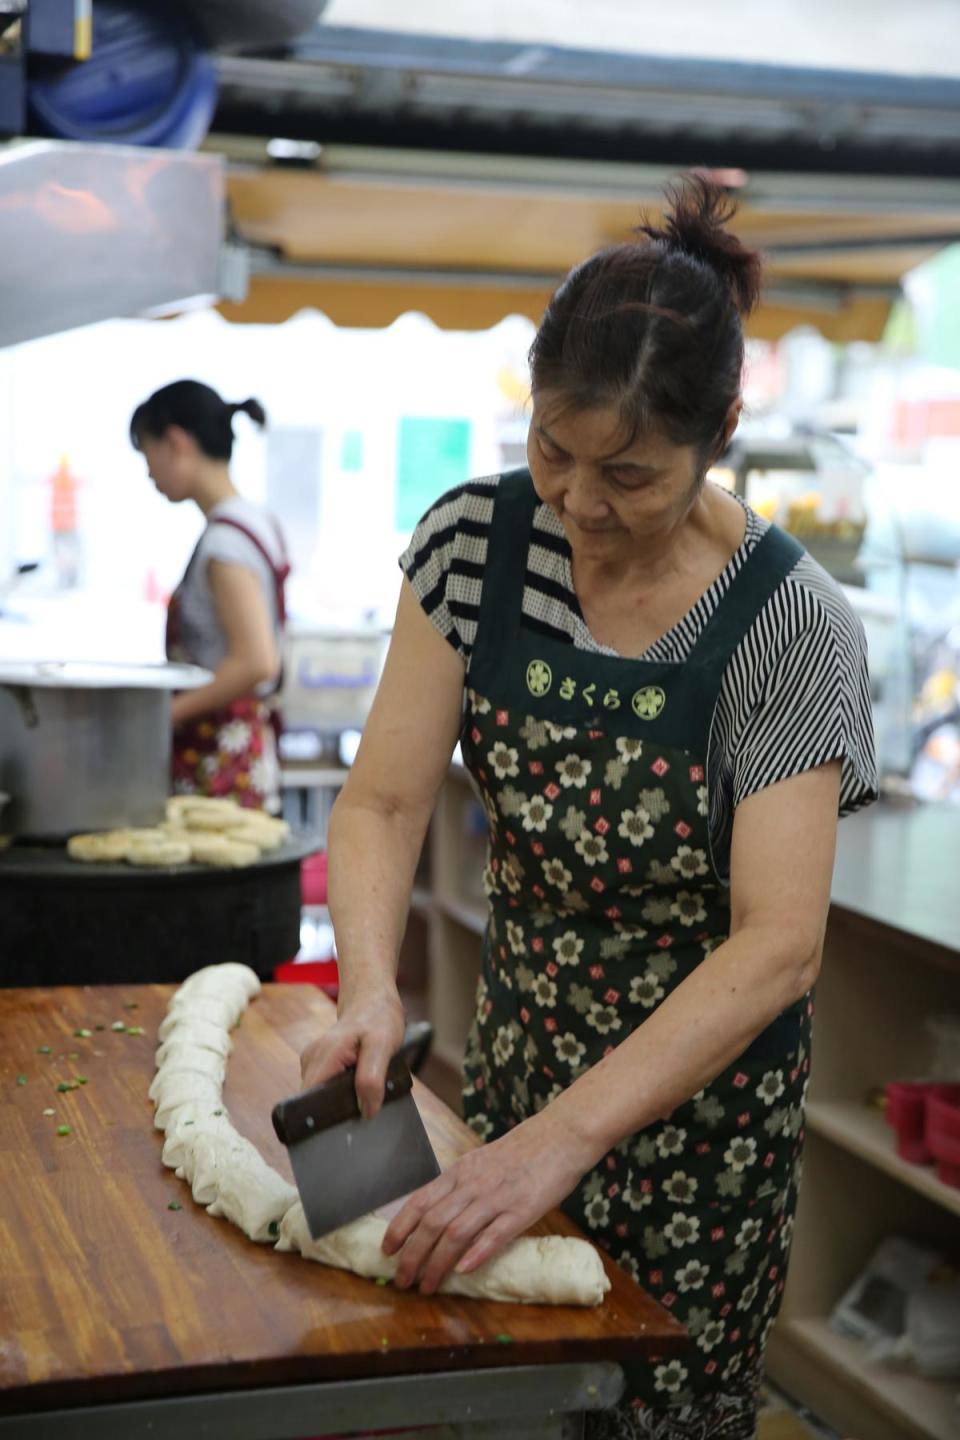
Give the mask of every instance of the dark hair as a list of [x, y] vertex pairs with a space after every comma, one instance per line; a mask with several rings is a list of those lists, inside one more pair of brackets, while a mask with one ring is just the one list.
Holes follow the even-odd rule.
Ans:
[[140, 449], [144, 438], [161, 439], [170, 425], [177, 425], [190, 434], [207, 458], [226, 461], [231, 458], [234, 438], [232, 426], [233, 415], [244, 412], [261, 428], [266, 424], [266, 415], [262, 405], [253, 398], [234, 404], [226, 403], [213, 388], [195, 380], [181, 380], [160, 388], [136, 408], [130, 421], [130, 438], [134, 447]]
[[724, 190], [704, 176], [692, 174], [667, 189], [668, 207], [661, 228], [646, 222], [637, 227], [638, 240], [603, 249], [571, 271], [550, 300], [529, 354], [533, 392], [555, 391], [568, 408], [583, 409], [614, 405], [620, 412], [631, 443], [647, 428], [660, 428], [673, 443], [695, 445], [704, 461], [720, 443], [728, 410], [740, 393], [744, 349], [741, 319], [758, 303], [761, 274], [761, 259], [726, 228], [737, 209]]

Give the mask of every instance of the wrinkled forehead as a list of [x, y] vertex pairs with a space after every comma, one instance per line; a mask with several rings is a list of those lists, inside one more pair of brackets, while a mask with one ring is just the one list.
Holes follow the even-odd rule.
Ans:
[[614, 458], [639, 464], [666, 462], [678, 449], [657, 425], [648, 419], [630, 414], [615, 403], [582, 401], [558, 391], [542, 391], [534, 395], [532, 425], [536, 431], [569, 453], [584, 458], [608, 460]]

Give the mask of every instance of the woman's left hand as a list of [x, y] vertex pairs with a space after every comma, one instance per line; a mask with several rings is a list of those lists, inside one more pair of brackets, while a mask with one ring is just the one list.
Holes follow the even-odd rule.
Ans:
[[405, 1289], [418, 1281], [421, 1294], [433, 1294], [451, 1270], [470, 1272], [488, 1260], [560, 1202], [570, 1193], [596, 1159], [570, 1128], [551, 1116], [549, 1107], [499, 1139], [469, 1152], [430, 1184], [413, 1193], [389, 1226], [382, 1246], [386, 1254], [398, 1254], [397, 1287]]

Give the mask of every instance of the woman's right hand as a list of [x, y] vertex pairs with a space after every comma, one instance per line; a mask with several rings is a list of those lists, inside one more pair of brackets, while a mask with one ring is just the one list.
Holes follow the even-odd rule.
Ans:
[[401, 1047], [405, 1031], [405, 1018], [402, 1004], [395, 988], [384, 985], [376, 990], [341, 1001], [338, 1019], [332, 1027], [307, 1045], [300, 1056], [303, 1088], [315, 1086], [352, 1067], [356, 1067], [356, 1091], [361, 1113], [371, 1119], [382, 1106], [387, 1067], [393, 1056]]

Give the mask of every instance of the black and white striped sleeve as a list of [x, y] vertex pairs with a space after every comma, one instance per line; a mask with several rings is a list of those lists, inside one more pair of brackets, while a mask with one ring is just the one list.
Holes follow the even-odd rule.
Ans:
[[842, 762], [839, 814], [849, 814], [877, 798], [877, 779], [865, 636], [861, 623], [840, 588], [809, 557], [804, 557], [758, 618], [740, 651], [755, 648], [752, 695], [734, 743], [733, 805], [771, 785], [838, 759]]
[[497, 477], [488, 477], [454, 488], [442, 496], [423, 516], [399, 562], [430, 621], [467, 663], [475, 640]]

